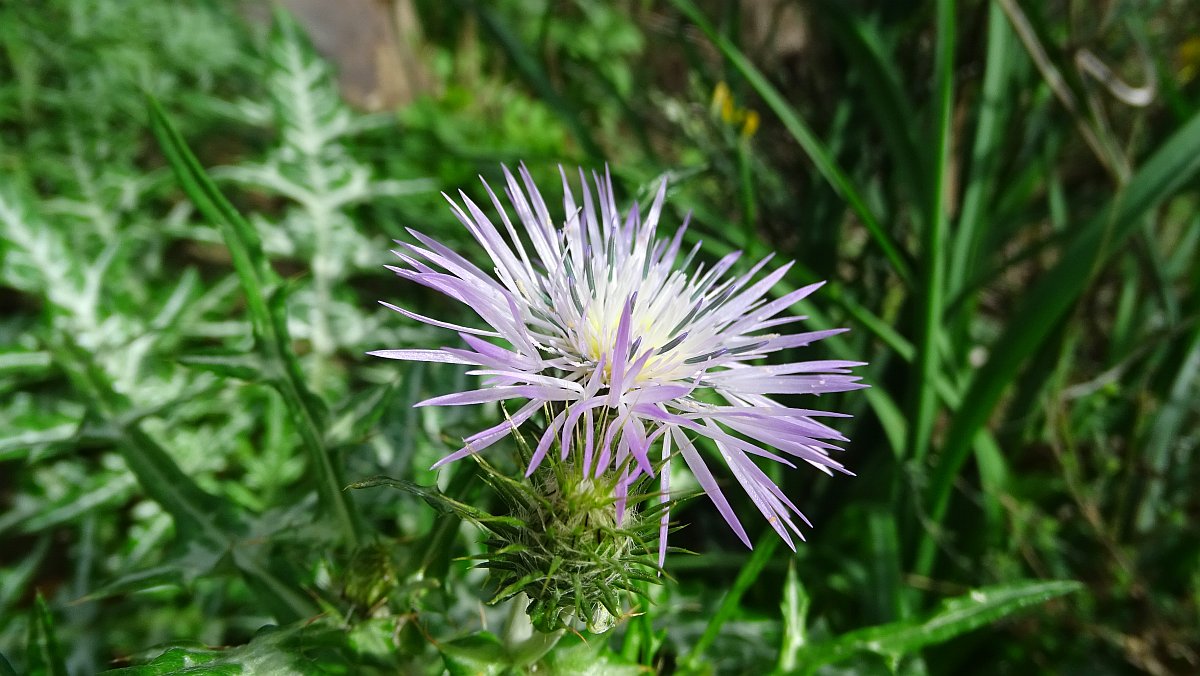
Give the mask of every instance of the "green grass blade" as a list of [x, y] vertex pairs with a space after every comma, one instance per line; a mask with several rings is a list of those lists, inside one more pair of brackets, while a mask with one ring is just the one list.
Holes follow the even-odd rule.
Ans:
[[1165, 273], [1172, 278], [1188, 274], [1194, 269], [1194, 262], [1197, 258], [1197, 251], [1200, 247], [1200, 215], [1195, 215], [1191, 220], [1185, 232], [1169, 253]]
[[867, 517], [867, 537], [870, 555], [868, 563], [870, 585], [866, 592], [870, 620], [884, 622], [904, 618], [908, 615], [904, 595], [905, 587], [902, 577], [903, 557], [900, 550], [896, 515], [893, 505], [871, 507]]
[[1006, 537], [1006, 511], [1000, 500], [1008, 491], [1010, 473], [1006, 459], [994, 437], [989, 434], [982, 433], [976, 436], [974, 444], [974, 453], [979, 472], [984, 512], [987, 520], [988, 532], [994, 534], [1005, 534], [1000, 537]]
[[672, 0], [672, 4], [677, 8], [705, 34], [755, 90], [778, 117], [811, 159], [818, 170], [839, 194], [846, 200], [853, 211], [863, 223], [899, 277], [907, 282], [912, 276], [910, 267], [899, 248], [868, 206], [865, 200], [825, 146], [779, 92], [734, 44], [715, 29], [691, 0]]
[[747, 562], [742, 568], [730, 589], [726, 594], [700, 637], [687, 655], [681, 658], [680, 664], [690, 667], [698, 666], [702, 657], [719, 634], [723, 625], [737, 613], [742, 596], [758, 578], [778, 547], [780, 539], [774, 532], [768, 530]]
[[986, 64], [979, 104], [979, 114], [970, 159], [969, 170], [953, 240], [953, 252], [949, 260], [948, 286], [955, 294], [963, 289], [969, 271], [974, 269], [985, 229], [988, 199], [995, 189], [994, 182], [1004, 139], [1003, 132], [1010, 113], [1010, 98], [1006, 94], [1012, 76], [1015, 40], [1002, 8], [993, 2], [989, 7]]
[[1144, 495], [1138, 508], [1135, 524], [1138, 531], [1145, 533], [1153, 527], [1162, 508], [1161, 500], [1170, 471], [1168, 467], [1172, 451], [1180, 442], [1179, 432], [1195, 402], [1194, 397], [1196, 383], [1200, 380], [1200, 328], [1196, 328], [1188, 339], [1184, 354], [1170, 387], [1145, 441], [1141, 446], [1151, 470]]
[[[1200, 168], [1200, 114], [1197, 114], [1160, 146], [1098, 217], [1084, 226], [1067, 246], [1059, 262], [1034, 285], [1013, 315], [1013, 319], [996, 342], [988, 360], [975, 375], [949, 428], [944, 450], [935, 468], [928, 494], [927, 511], [934, 524], [940, 524], [948, 509], [953, 483], [976, 436], [984, 426], [1006, 389], [1027, 359], [1034, 354], [1056, 325], [1082, 294], [1095, 274], [1137, 229], [1148, 214], [1194, 176]], [[927, 538], [922, 541], [915, 568], [918, 574], [926, 575], [931, 571], [936, 552], [935, 542]]]
[[918, 460], [927, 454], [937, 409], [937, 381], [939, 362], [938, 349], [943, 316], [946, 253], [944, 248], [948, 226], [948, 202], [954, 70], [955, 20], [954, 0], [939, 0], [937, 4], [936, 93], [937, 98], [934, 161], [932, 165], [928, 211], [929, 217], [923, 232], [922, 253], [923, 266], [917, 293], [919, 320], [914, 384], [915, 394], [911, 411], [907, 455]]
[[899, 180], [903, 182], [912, 202], [921, 202], [930, 191], [926, 186], [927, 172], [923, 162], [923, 155], [914, 134], [920, 127], [912, 105], [901, 83], [904, 78], [897, 68], [896, 59], [887, 53], [887, 48], [875, 27], [870, 25], [842, 2], [834, 0], [820, 0], [812, 6], [821, 12], [832, 30], [832, 37], [840, 43], [842, 51], [861, 80], [868, 110], [878, 126], [888, 147]]
[[354, 547], [359, 543], [361, 532], [361, 523], [353, 503], [342, 489], [345, 484], [338, 466], [324, 443], [321, 421], [324, 415], [321, 404], [305, 385], [298, 359], [290, 346], [280, 285], [263, 252], [258, 234], [220, 192], [169, 120], [156, 99], [147, 98], [152, 131], [185, 192], [203, 214], [219, 226], [243, 289], [257, 344], [263, 354], [264, 366], [272, 376], [269, 382], [279, 391], [288, 407], [308, 455], [310, 471], [314, 473], [321, 505], [337, 525], [342, 536]]
[[761, 245], [761, 240], [753, 236], [758, 222], [758, 215], [759, 211], [750, 148], [747, 138], [741, 137], [738, 142], [736, 151], [739, 181], [739, 193], [741, 204], [741, 221], [744, 227], [741, 232], [746, 248], [752, 257], [762, 257], [759, 253], [753, 250]]
[[65, 662], [65, 654], [57, 638], [53, 619], [48, 606], [40, 592], [36, 596], [29, 624], [27, 655], [29, 673], [34, 674], [43, 674], [47, 676], [69, 676]]

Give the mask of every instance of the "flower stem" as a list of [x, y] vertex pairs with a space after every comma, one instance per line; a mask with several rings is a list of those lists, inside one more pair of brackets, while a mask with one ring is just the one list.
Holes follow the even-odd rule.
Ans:
[[518, 666], [527, 666], [533, 664], [551, 651], [565, 633], [566, 629], [559, 629], [550, 633], [544, 633], [535, 629], [530, 636], [518, 644], [509, 646], [512, 663]]
[[513, 599], [508, 623], [504, 633], [503, 640], [513, 666], [529, 666], [548, 653], [557, 643], [565, 633], [565, 628], [548, 633], [542, 632], [534, 628], [526, 612], [530, 599], [523, 591]]

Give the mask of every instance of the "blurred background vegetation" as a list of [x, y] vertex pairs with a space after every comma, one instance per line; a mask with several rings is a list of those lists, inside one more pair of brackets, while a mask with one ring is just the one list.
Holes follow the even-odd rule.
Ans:
[[[856, 414], [841, 429], [854, 440], [843, 458], [856, 479], [793, 471], [778, 477], [816, 526], [795, 556], [750, 557], [703, 499], [678, 510], [680, 544], [701, 554], [673, 556], [666, 566], [677, 579], [654, 591], [656, 605], [615, 632], [621, 657], [667, 672], [682, 668], [741, 674], [794, 669], [802, 643], [920, 616], [943, 598], [1014, 580], [1080, 580], [1085, 589], [927, 650], [879, 656], [857, 651], [838, 667], [860, 672], [1200, 672], [1200, 459], [1200, 282], [1197, 172], [1200, 157], [1200, 13], [1195, 2], [716, 0], [420, 0], [258, 3], [215, 0], [0, 1], [0, 653], [0, 668], [89, 673], [120, 666], [153, 644], [190, 638], [212, 646], [245, 644], [263, 624], [358, 612], [355, 650], [382, 643], [400, 664], [428, 665], [433, 643], [484, 624], [482, 577], [456, 558], [481, 552], [477, 536], [402, 493], [336, 489], [380, 472], [432, 485], [431, 464], [497, 410], [412, 410], [411, 402], [467, 384], [457, 367], [372, 362], [365, 350], [449, 344], [453, 335], [409, 322], [375, 304], [381, 298], [448, 319], [438, 300], [384, 272], [390, 242], [413, 226], [479, 256], [438, 191], [480, 192], [477, 180], [523, 160], [552, 197], [558, 166], [610, 167], [625, 199], [643, 198], [661, 176], [671, 179], [669, 224], [693, 212], [691, 235], [710, 259], [736, 248], [798, 261], [777, 294], [819, 278], [831, 281], [804, 310], [815, 328], [850, 326], [854, 331], [806, 350], [806, 357], [864, 359], [872, 389], [820, 404]], [[187, 200], [152, 133], [143, 93], [151, 93], [263, 242], [262, 289], [249, 289], [217, 226]], [[490, 495], [454, 469], [441, 482], [482, 505]], [[308, 635], [305, 650], [346, 651], [344, 641]]]

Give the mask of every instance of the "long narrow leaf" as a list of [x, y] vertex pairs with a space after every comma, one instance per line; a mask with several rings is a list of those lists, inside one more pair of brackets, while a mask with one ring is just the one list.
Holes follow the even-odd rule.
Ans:
[[29, 624], [27, 654], [30, 673], [43, 674], [47, 676], [69, 676], [65, 661], [65, 654], [57, 637], [53, 617], [45, 600], [39, 591], [35, 599]]
[[[928, 512], [935, 525], [944, 518], [949, 505], [953, 483], [975, 438], [991, 415], [1002, 395], [1028, 357], [1035, 352], [1061, 318], [1076, 302], [1097, 272], [1141, 224], [1142, 219], [1200, 171], [1200, 113], [1164, 142], [1097, 218], [1083, 227], [1067, 247], [1058, 263], [1031, 288], [1013, 315], [1014, 319], [996, 342], [988, 360], [976, 374], [951, 425], [928, 492]], [[937, 551], [935, 543], [928, 537], [922, 543], [915, 569], [920, 574], [929, 574]]]
[[807, 629], [807, 618], [810, 602], [807, 592], [796, 573], [794, 561], [789, 561], [788, 570], [785, 580], [781, 604], [783, 637], [776, 669], [781, 672], [790, 672], [798, 666], [797, 657], [808, 642]]
[[848, 201], [850, 207], [863, 223], [898, 275], [905, 281], [911, 280], [911, 269], [899, 248], [868, 206], [865, 200], [825, 146], [779, 92], [734, 44], [717, 31], [691, 0], [671, 0], [673, 4], [705, 34], [759, 94], [809, 156], [818, 170], [841, 196]]
[[184, 191], [206, 217], [219, 225], [243, 288], [257, 343], [265, 362], [264, 367], [274, 376], [270, 382], [281, 394], [290, 411], [309, 457], [309, 468], [314, 473], [320, 502], [350, 544], [355, 545], [359, 542], [361, 524], [353, 503], [342, 490], [344, 484], [340, 470], [324, 442], [321, 423], [323, 412], [318, 401], [305, 385], [298, 359], [291, 348], [278, 281], [268, 264], [257, 233], [220, 192], [166, 116], [158, 102], [148, 97], [148, 107], [152, 130]]
[[953, 97], [955, 26], [954, 0], [938, 0], [937, 5], [937, 47], [935, 68], [937, 81], [937, 108], [934, 161], [931, 170], [928, 217], [922, 237], [922, 265], [917, 298], [919, 317], [913, 404], [911, 414], [908, 455], [919, 460], [926, 455], [932, 434], [937, 402], [936, 378], [939, 365], [938, 349], [943, 316], [946, 253], [943, 249], [948, 227], [948, 200], [950, 161], [951, 124]]
[[970, 157], [969, 178], [964, 190], [961, 210], [957, 220], [953, 241], [953, 253], [950, 258], [948, 280], [950, 289], [956, 294], [962, 290], [976, 260], [985, 230], [982, 226], [987, 217], [987, 200], [996, 189], [993, 181], [1000, 158], [1000, 151], [1004, 140], [1002, 134], [1011, 107], [1005, 93], [1011, 81], [1015, 38], [999, 4], [992, 3], [989, 7], [986, 64], [978, 105], [979, 113]]
[[911, 199], [915, 202], [924, 201], [930, 190], [926, 186], [927, 173], [923, 156], [915, 135], [920, 127], [910, 99], [906, 95], [895, 57], [888, 53], [877, 31], [845, 3], [837, 0], [820, 0], [812, 5], [823, 14], [832, 29], [832, 37], [840, 43], [842, 51], [863, 80], [861, 87], [866, 97], [866, 107], [877, 123], [890, 152], [899, 180], [903, 181]]
[[1073, 581], [1053, 581], [1049, 582], [1025, 582], [980, 589], [944, 602], [939, 609], [919, 620], [898, 622], [851, 632], [825, 642], [810, 644], [796, 659], [803, 665], [801, 673], [809, 673], [820, 666], [840, 661], [862, 652], [868, 652], [895, 659], [929, 646], [938, 644], [1059, 596], [1077, 591], [1083, 586]]
[[1177, 368], [1177, 372], [1167, 393], [1167, 399], [1163, 403], [1142, 447], [1152, 472], [1136, 517], [1136, 526], [1139, 531], [1146, 533], [1157, 520], [1157, 516], [1162, 507], [1161, 500], [1170, 472], [1168, 467], [1172, 450], [1179, 441], [1178, 433], [1186, 420], [1188, 410], [1194, 405], [1193, 395], [1200, 370], [1200, 326], [1187, 339], [1183, 358]]
[[772, 533], [768, 533], [765, 538], [761, 538], [758, 546], [741, 570], [730, 589], [722, 600], [716, 612], [709, 621], [703, 633], [687, 655], [681, 659], [681, 664], [692, 666], [698, 665], [700, 660], [719, 634], [722, 628], [738, 611], [742, 596], [757, 579], [777, 548], [780, 539]]

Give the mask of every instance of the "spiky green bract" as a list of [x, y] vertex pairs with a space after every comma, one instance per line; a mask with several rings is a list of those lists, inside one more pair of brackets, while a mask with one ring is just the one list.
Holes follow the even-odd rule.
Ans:
[[503, 500], [507, 514], [494, 515], [455, 500], [435, 488], [381, 476], [353, 484], [354, 489], [386, 485], [417, 495], [440, 511], [451, 512], [485, 530], [487, 549], [476, 566], [490, 570], [489, 585], [495, 589], [488, 603], [500, 603], [524, 593], [530, 600], [526, 610], [535, 629], [547, 633], [566, 628], [584, 628], [591, 633], [606, 633], [627, 612], [635, 596], [645, 598], [644, 585], [660, 583], [655, 553], [661, 512], [668, 503], [658, 503], [656, 493], [633, 492], [620, 520], [610, 479], [584, 478], [581, 469], [570, 461], [548, 463], [528, 478], [515, 479], [474, 455], [481, 475]]
[[393, 561], [391, 548], [382, 542], [371, 542], [357, 549], [347, 569], [343, 590], [345, 598], [360, 607], [368, 609], [380, 602], [396, 586], [397, 580], [395, 565]]
[[[496, 591], [490, 602], [504, 601], [524, 592], [531, 600], [526, 610], [535, 628], [546, 633], [579, 623], [595, 634], [612, 629], [634, 596], [644, 596], [643, 584], [659, 582], [655, 552], [661, 507], [655, 502], [646, 504], [647, 509], [627, 505], [623, 517], [619, 518], [614, 496], [616, 478], [586, 478], [581, 468], [572, 461], [548, 463], [526, 480], [513, 480], [480, 459], [483, 476], [504, 500], [510, 515], [522, 524], [518, 527], [489, 528], [488, 552], [479, 567], [489, 569]], [[658, 494], [642, 494], [640, 502]]]

